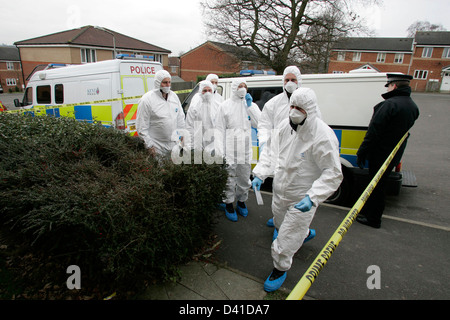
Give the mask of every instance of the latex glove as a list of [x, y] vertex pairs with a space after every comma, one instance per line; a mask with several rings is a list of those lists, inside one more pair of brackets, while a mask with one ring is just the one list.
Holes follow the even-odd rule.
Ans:
[[260, 188], [263, 183], [263, 181], [259, 178], [255, 176], [252, 182], [252, 188], [257, 189], [255, 190], [260, 190]]
[[309, 196], [307, 194], [300, 202], [295, 205], [294, 204], [294, 209], [295, 208], [303, 212], [306, 212], [310, 210], [312, 206], [312, 201], [311, 201]]
[[252, 97], [248, 92], [245, 97], [246, 103], [249, 108], [252, 105], [253, 99]]

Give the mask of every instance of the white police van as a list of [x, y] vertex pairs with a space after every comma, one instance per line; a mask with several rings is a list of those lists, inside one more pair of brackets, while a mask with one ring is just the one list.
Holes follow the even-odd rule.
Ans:
[[152, 57], [128, 55], [118, 55], [116, 59], [80, 65], [52, 66], [45, 70], [34, 72], [27, 85], [22, 102], [16, 99], [14, 104], [23, 112], [28, 112], [35, 116], [50, 115], [57, 117], [71, 117], [81, 121], [98, 122], [105, 126], [111, 126], [127, 132], [131, 135], [137, 135], [135, 123], [139, 98], [154, 87], [154, 79], [156, 72], [163, 69], [161, 63], [153, 61]]

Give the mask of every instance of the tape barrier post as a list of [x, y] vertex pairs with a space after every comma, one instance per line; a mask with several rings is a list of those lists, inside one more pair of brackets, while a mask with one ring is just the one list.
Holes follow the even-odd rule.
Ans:
[[304, 296], [331, 256], [334, 251], [341, 241], [363, 206], [379, 181], [400, 147], [407, 137], [408, 135], [408, 131], [399, 142], [361, 195], [329, 240], [294, 288], [286, 299], [287, 300], [301, 300]]

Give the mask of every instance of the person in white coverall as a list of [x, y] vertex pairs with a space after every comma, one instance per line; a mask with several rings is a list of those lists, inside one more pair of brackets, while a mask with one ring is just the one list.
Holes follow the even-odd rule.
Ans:
[[[258, 190], [266, 177], [274, 173], [272, 208], [275, 227], [278, 231], [278, 235], [272, 243], [271, 252], [273, 260], [274, 269], [264, 283], [264, 289], [269, 292], [277, 290], [282, 284], [286, 277], [286, 272], [290, 269], [293, 257], [308, 236], [309, 227], [319, 204], [326, 200], [339, 186], [343, 178], [339, 156], [339, 145], [335, 134], [331, 128], [318, 117], [318, 109], [316, 96], [312, 89], [302, 87], [294, 91], [290, 99], [290, 108], [289, 117], [280, 124], [278, 132], [271, 136], [268, 148], [264, 149], [259, 161], [253, 171], [255, 177], [252, 183], [253, 187]], [[269, 147], [277, 157], [269, 157]], [[276, 161], [274, 169], [271, 161]]]
[[[290, 103], [289, 99], [291, 95], [297, 88], [301, 86], [301, 73], [298, 67], [294, 66], [287, 66], [283, 73], [283, 92], [277, 95], [264, 104], [258, 126], [258, 130], [259, 150], [260, 154], [266, 145], [272, 132], [281, 122], [289, 117]], [[269, 227], [274, 227], [273, 221], [273, 217], [266, 222]]]
[[200, 98], [190, 104], [190, 106], [187, 112], [186, 121], [186, 128], [190, 134], [191, 142], [191, 149], [202, 151], [205, 150], [212, 153], [214, 149], [214, 136], [212, 131], [215, 127], [215, 119], [219, 106], [219, 104], [213, 94], [213, 85], [210, 81], [204, 80], [199, 83], [199, 92]]
[[225, 158], [228, 174], [228, 178], [226, 187], [224, 200], [226, 217], [232, 221], [237, 221], [237, 215], [233, 205], [234, 201], [237, 200], [236, 211], [243, 216], [247, 216], [248, 212], [245, 202], [248, 198], [248, 194], [251, 183], [250, 178], [251, 172], [252, 146], [251, 127], [257, 128], [261, 112], [257, 105], [253, 102], [251, 95], [247, 93], [247, 85], [245, 80], [239, 79], [234, 79], [231, 85], [231, 97], [220, 105], [216, 118], [217, 139], [221, 142], [217, 144], [219, 150], [217, 150], [218, 154], [226, 157]]
[[185, 128], [185, 115], [178, 97], [174, 92], [170, 90], [171, 82], [171, 75], [165, 70], [160, 70], [155, 74], [154, 89], [144, 94], [139, 101], [136, 120], [136, 125], [138, 134], [144, 141], [147, 147], [155, 154], [165, 154], [171, 152], [174, 146], [183, 143], [183, 138], [177, 130]]
[[[223, 102], [224, 100], [221, 94], [218, 93], [217, 90], [218, 81], [219, 77], [215, 74], [208, 74], [205, 80], [211, 82], [213, 87], [212, 86], [212, 91], [214, 99], [219, 104]], [[201, 100], [201, 92], [199, 87], [199, 92], [196, 93], [192, 99], [190, 103], [190, 106], [197, 103]]]

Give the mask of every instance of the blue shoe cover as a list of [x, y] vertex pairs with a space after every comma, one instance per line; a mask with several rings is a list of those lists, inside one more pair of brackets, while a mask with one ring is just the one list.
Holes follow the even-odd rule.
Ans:
[[246, 217], [247, 217], [248, 213], [248, 211], [247, 207], [243, 208], [238, 205], [236, 207], [237, 214], [238, 212], [241, 216]]
[[272, 281], [270, 281], [270, 276], [273, 274], [271, 273], [264, 283], [264, 290], [267, 292], [272, 292], [278, 290], [281, 286], [285, 280], [287, 276], [287, 272], [283, 272], [285, 273], [280, 277]]
[[273, 234], [273, 236], [272, 241], [273, 241], [277, 238], [278, 234], [278, 232], [276, 228], [275, 227]]
[[226, 210], [226, 204], [224, 203], [219, 203], [218, 205], [218, 209], [224, 211]]
[[225, 208], [225, 212], [226, 216], [229, 220], [234, 222], [238, 221], [238, 217], [237, 216], [236, 211], [235, 211], [231, 213], [229, 213]]
[[272, 218], [268, 220], [266, 224], [268, 227], [274, 227], [274, 225], [273, 218]]
[[309, 235], [305, 239], [303, 243], [305, 243], [312, 239], [316, 236], [316, 231], [314, 229], [310, 229]]

